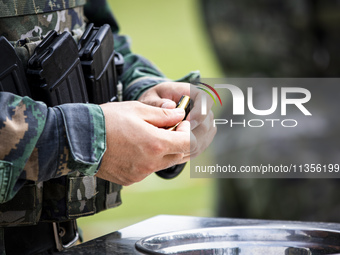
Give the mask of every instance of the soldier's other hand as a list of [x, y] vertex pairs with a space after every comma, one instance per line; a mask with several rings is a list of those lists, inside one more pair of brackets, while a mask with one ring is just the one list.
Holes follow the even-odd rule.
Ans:
[[184, 160], [188, 161], [190, 157], [195, 157], [205, 150], [213, 140], [217, 130], [213, 125], [213, 120], [214, 116], [211, 108], [213, 104], [213, 100], [209, 97], [207, 97], [207, 115], [201, 115], [201, 105], [202, 97], [204, 92], [196, 88], [195, 86], [188, 83], [172, 82], [163, 82], [149, 89], [140, 96], [139, 101], [149, 105], [151, 105], [163, 108], [172, 109], [176, 107], [176, 104], [180, 99], [182, 95], [189, 95], [194, 102], [194, 106], [186, 119], [190, 121], [192, 134], [192, 139], [195, 139], [197, 142], [191, 144], [191, 154], [186, 154]]
[[146, 105], [136, 101], [116, 103], [109, 103], [100, 105], [103, 111], [105, 118], [107, 149], [104, 154], [100, 168], [96, 175], [101, 178], [123, 185], [128, 185], [140, 181], [152, 173], [180, 163], [186, 160], [184, 155], [190, 153], [190, 124], [186, 121], [179, 126], [176, 132], [166, 130], [165, 127], [172, 126], [181, 121], [184, 117], [184, 110], [180, 109], [167, 109]]

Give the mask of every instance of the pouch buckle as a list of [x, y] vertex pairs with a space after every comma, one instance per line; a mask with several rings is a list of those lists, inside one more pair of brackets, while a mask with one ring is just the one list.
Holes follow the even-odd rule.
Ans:
[[[52, 222], [54, 235], [56, 245], [56, 249], [59, 251], [72, 247], [79, 239], [79, 234], [77, 226], [76, 220], [72, 220], [68, 222]], [[64, 224], [71, 224], [71, 228], [73, 229], [73, 233], [74, 237], [69, 241], [65, 243], [63, 241], [63, 237], [65, 237], [65, 236], [70, 234], [66, 232], [70, 230], [62, 226]]]

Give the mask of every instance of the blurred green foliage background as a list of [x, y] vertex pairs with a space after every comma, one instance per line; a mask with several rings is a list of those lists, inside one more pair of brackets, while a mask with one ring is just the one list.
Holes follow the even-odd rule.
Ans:
[[[200, 70], [203, 78], [223, 77], [210, 45], [205, 30], [198, 0], [142, 0], [138, 1], [134, 0], [114, 1], [110, 0], [110, 4], [121, 29], [121, 34], [129, 35], [132, 41], [132, 51], [146, 57], [158, 66], [166, 76], [172, 79], [178, 79], [193, 70]], [[123, 204], [117, 208], [111, 209], [93, 216], [81, 218], [78, 223], [84, 234], [85, 241], [95, 238], [133, 224], [156, 215], [165, 214], [201, 216], [214, 216], [214, 181], [209, 179], [190, 179], [189, 163], [186, 168], [180, 176], [172, 180], [164, 180], [153, 174], [139, 183], [123, 188], [122, 195]]]

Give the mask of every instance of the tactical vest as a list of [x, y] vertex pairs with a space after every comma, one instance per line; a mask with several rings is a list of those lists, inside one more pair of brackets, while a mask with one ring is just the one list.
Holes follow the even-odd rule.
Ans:
[[[23, 187], [18, 192], [13, 199], [0, 205], [0, 227], [24, 225], [30, 225], [35, 224], [40, 221], [63, 221], [84, 216], [92, 215], [106, 209], [118, 206], [121, 202], [120, 191], [122, 187], [120, 185], [103, 180], [94, 176], [83, 176], [78, 172], [57, 178], [44, 182], [39, 182], [27, 181]], [[63, 4], [47, 5], [52, 1], [38, 0], [34, 1], [25, 1], [25, 6], [15, 6], [15, 1], [11, 1], [7, 3], [0, 1], [0, 27], [7, 23], [13, 22], [16, 18], [20, 20], [24, 19], [25, 15], [38, 14], [56, 10], [64, 10], [68, 7], [68, 11], [80, 11], [86, 0], [66, 1], [62, 1]], [[16, 42], [12, 42], [16, 47], [17, 55], [20, 57], [24, 67], [27, 68], [27, 62], [34, 52], [35, 48], [38, 44], [35, 39], [31, 38], [32, 42], [26, 38], [24, 47], [19, 47], [21, 43]], [[80, 37], [75, 31], [84, 30], [84, 26], [76, 25], [77, 29], [73, 31], [73, 36], [76, 40]], [[113, 46], [113, 36], [112, 38], [112, 48]], [[50, 14], [46, 13], [47, 17]]]

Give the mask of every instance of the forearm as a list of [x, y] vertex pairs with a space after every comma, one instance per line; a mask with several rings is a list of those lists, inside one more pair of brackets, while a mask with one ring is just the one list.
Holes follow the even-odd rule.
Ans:
[[105, 134], [105, 125], [103, 115], [99, 106], [82, 104], [70, 104], [51, 108], [42, 103], [33, 100], [27, 97], [21, 97], [8, 93], [0, 92], [0, 107], [2, 110], [0, 114], [0, 139], [1, 143], [0, 154], [0, 176], [2, 176], [0, 190], [0, 202], [5, 202], [12, 198], [15, 194], [27, 180], [36, 181], [42, 181], [68, 174], [76, 170], [86, 175], [93, 175], [97, 170], [101, 159], [106, 147]]

